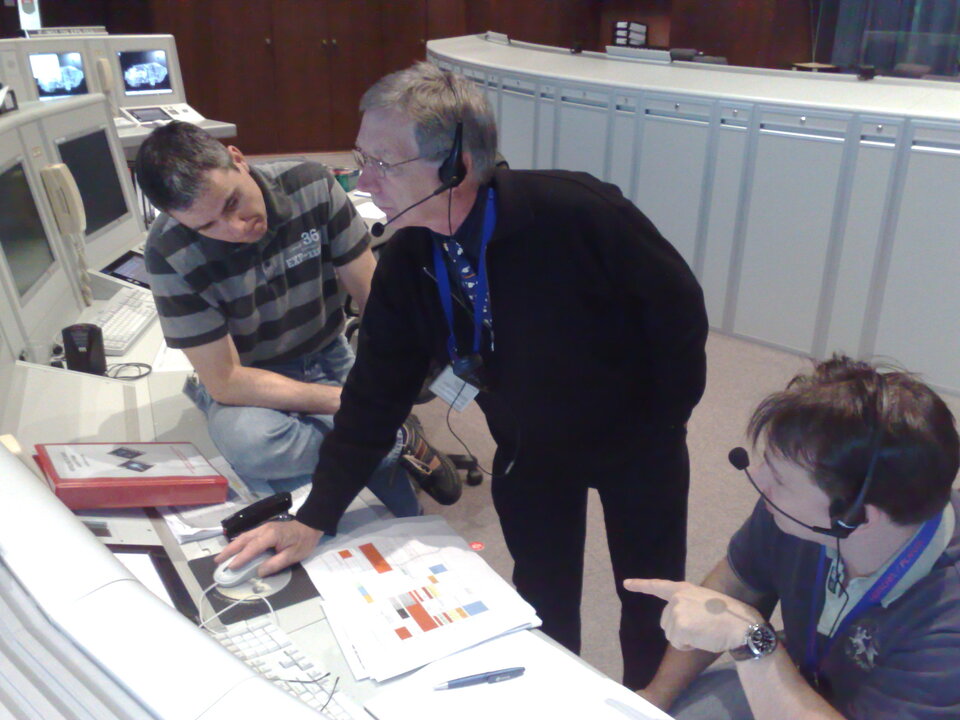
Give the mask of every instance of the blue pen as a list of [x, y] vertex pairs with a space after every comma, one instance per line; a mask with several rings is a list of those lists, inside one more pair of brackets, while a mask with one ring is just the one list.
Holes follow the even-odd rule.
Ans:
[[485, 672], [453, 679], [436, 686], [434, 690], [439, 690], [454, 689], [484, 683], [494, 683], [512, 679], [521, 676], [525, 671], [525, 667], [515, 667], [506, 669]]

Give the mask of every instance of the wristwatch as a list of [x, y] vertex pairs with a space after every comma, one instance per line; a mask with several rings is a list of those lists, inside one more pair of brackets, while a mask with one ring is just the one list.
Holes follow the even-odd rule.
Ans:
[[767, 622], [751, 624], [746, 631], [744, 644], [729, 650], [731, 657], [737, 661], [762, 658], [774, 652], [779, 644], [778, 636], [771, 625]]

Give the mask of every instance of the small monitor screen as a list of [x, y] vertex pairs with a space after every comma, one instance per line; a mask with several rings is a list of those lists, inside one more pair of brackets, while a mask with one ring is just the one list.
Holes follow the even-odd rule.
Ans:
[[149, 107], [147, 108], [128, 108], [127, 112], [139, 122], [168, 121], [173, 119], [170, 115], [161, 108], [157, 107]]
[[83, 202], [87, 223], [86, 235], [89, 237], [126, 214], [127, 206], [105, 130], [100, 129], [59, 144], [59, 150], [62, 161], [68, 166], [77, 184]]
[[54, 257], [45, 232], [22, 165], [18, 163], [0, 175], [0, 243], [19, 295], [22, 299], [54, 262]]
[[40, 100], [48, 100], [86, 94], [88, 90], [81, 52], [66, 52], [64, 53], [39, 53], [30, 55], [29, 60], [33, 77], [37, 87], [38, 96]]
[[162, 50], [148, 50], [144, 51], [117, 51], [126, 96], [172, 93], [172, 89], [166, 52]]
[[125, 253], [102, 269], [103, 273], [145, 288], [149, 288], [149, 275], [146, 269], [144, 256], [136, 251], [130, 250]]

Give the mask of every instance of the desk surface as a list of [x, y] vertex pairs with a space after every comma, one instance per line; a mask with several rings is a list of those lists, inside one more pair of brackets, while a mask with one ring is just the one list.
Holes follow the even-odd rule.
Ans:
[[573, 55], [566, 49], [515, 42], [509, 45], [484, 39], [483, 34], [428, 41], [428, 56], [445, 62], [462, 63], [471, 68], [488, 68], [500, 75], [521, 77], [536, 82], [580, 83], [629, 92], [638, 90], [695, 95], [737, 101], [798, 105], [802, 107], [954, 120], [960, 120], [960, 83], [879, 77], [869, 81], [859, 81], [855, 75], [772, 70], [685, 62], [662, 63], [641, 61], [592, 52]]
[[[14, 433], [27, 451], [39, 442], [190, 440], [210, 459], [216, 461], [218, 454], [207, 433], [205, 418], [182, 392], [182, 385], [190, 369], [182, 360], [171, 363], [171, 353], [160, 354], [165, 347], [158, 321], [154, 321], [124, 358], [110, 358], [110, 363], [129, 361], [156, 364], [158, 357], [166, 358], [149, 376], [136, 380], [124, 381], [21, 362], [16, 363], [7, 400], [0, 412], [4, 431]], [[187, 590], [198, 607], [203, 589], [189, 564], [191, 560], [215, 555], [225, 543], [218, 537], [180, 545], [164, 521], [151, 512], [134, 509], [77, 514], [90, 529], [96, 527], [107, 543], [163, 546]], [[302, 650], [340, 678], [339, 688], [361, 705], [384, 686], [371, 680], [355, 681], [332, 634], [318, 597], [276, 611], [278, 624]], [[360, 498], [383, 515], [387, 513], [373, 495], [364, 489]], [[538, 634], [544, 643], [553, 642]], [[557, 645], [557, 652], [568, 652]]]

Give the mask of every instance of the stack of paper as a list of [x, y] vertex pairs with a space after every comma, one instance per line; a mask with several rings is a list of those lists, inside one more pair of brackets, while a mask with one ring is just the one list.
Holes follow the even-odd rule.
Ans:
[[540, 622], [531, 606], [521, 599], [514, 589], [493, 571], [440, 516], [426, 516], [373, 523], [351, 534], [321, 546], [321, 551], [303, 565], [321, 593], [330, 625], [358, 681], [371, 676], [379, 682], [513, 630], [538, 626]]
[[[433, 663], [404, 678], [391, 682], [365, 705], [366, 709], [379, 720], [421, 720], [425, 718], [455, 718], [459, 720], [489, 720], [493, 718], [572, 718], [598, 720], [669, 720], [668, 716], [623, 686], [604, 676], [586, 664], [542, 637], [530, 632], [520, 632], [495, 639]], [[508, 668], [523, 667], [525, 671], [520, 678], [489, 684], [484, 683], [448, 690], [435, 690], [436, 686], [457, 678]]]

